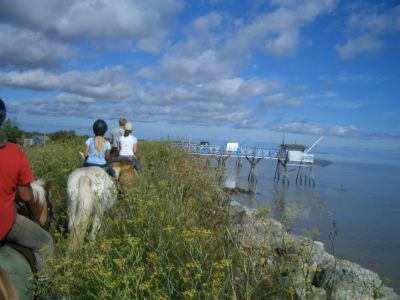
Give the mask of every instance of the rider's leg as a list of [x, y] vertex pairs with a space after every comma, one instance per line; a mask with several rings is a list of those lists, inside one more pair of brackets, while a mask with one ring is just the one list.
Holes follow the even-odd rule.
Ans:
[[140, 167], [140, 164], [137, 158], [135, 156], [134, 158], [133, 156], [132, 161], [136, 170], [139, 171]]
[[25, 217], [18, 214], [16, 220], [12, 228], [9, 232], [5, 238], [5, 242], [6, 241], [14, 242], [32, 249], [35, 255], [37, 262], [37, 267], [38, 271], [44, 270], [46, 266], [45, 260], [54, 253], [53, 239], [49, 233], [43, 229], [36, 223]]

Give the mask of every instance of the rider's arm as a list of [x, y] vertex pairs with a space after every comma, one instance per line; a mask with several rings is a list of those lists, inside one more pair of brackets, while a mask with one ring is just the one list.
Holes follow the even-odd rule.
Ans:
[[133, 148], [133, 153], [135, 156], [135, 154], [137, 150], [137, 143], [134, 143]]
[[27, 203], [33, 200], [33, 193], [30, 184], [26, 185], [23, 185], [17, 186], [16, 192], [17, 200], [21, 201], [22, 202]]
[[110, 150], [107, 150], [105, 154], [105, 160], [108, 161], [110, 157]]
[[16, 198], [22, 202], [28, 202], [32, 200], [33, 200], [33, 193], [30, 184], [34, 179], [34, 177], [27, 158], [22, 151], [23, 150], [18, 149], [16, 154], [19, 158], [19, 174], [16, 186]]
[[87, 159], [89, 155], [89, 147], [87, 144], [86, 146], [83, 153], [84, 153], [84, 158]]

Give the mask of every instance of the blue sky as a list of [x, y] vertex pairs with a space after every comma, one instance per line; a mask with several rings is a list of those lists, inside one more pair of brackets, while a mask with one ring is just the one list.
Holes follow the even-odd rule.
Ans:
[[103, 118], [114, 128], [117, 124], [117, 118], [124, 116], [134, 123], [136, 136], [140, 138], [183, 138], [274, 143], [278, 143], [284, 135], [287, 141], [310, 144], [320, 136], [325, 136], [321, 144], [328, 147], [357, 147], [367, 149], [380, 149], [400, 154], [399, 96], [400, 92], [400, 1], [278, 0], [265, 1], [179, 0], [47, 1], [1, 0], [0, 5], [0, 97], [6, 101], [10, 118], [15, 118], [22, 129], [48, 132], [63, 129], [88, 134], [94, 119]]

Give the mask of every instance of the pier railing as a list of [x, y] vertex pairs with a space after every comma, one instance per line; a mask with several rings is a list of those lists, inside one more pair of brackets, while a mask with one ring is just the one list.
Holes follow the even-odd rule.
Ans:
[[207, 145], [195, 144], [185, 142], [181, 143], [176, 143], [175, 145], [193, 154], [206, 155], [222, 156], [241, 157], [248, 157], [268, 159], [278, 159], [280, 156], [280, 150], [276, 149], [271, 149], [255, 147], [248, 147], [242, 146], [237, 148], [236, 151], [227, 151], [225, 146], [217, 145]]
[[[256, 183], [256, 165], [264, 159], [277, 160], [274, 178], [274, 181], [278, 181], [282, 180], [283, 183], [289, 183], [287, 166], [293, 166], [298, 167], [296, 182], [302, 184], [304, 176], [304, 184], [315, 185], [313, 169], [314, 155], [295, 150], [277, 149], [270, 149], [264, 148], [239, 146], [235, 143], [224, 145], [196, 144], [188, 142], [173, 143], [177, 147], [183, 149], [192, 154], [197, 155], [207, 156], [217, 159], [218, 167], [225, 166], [225, 160], [229, 158], [237, 158], [237, 166], [241, 165], [240, 160], [241, 158], [245, 158], [250, 163], [250, 167], [248, 179], [250, 185]], [[209, 163], [208, 157], [207, 158], [207, 163]]]

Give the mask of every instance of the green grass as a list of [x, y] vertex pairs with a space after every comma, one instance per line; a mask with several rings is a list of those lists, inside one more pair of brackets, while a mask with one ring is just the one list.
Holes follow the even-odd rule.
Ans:
[[[274, 299], [295, 299], [295, 289], [300, 285], [290, 275], [298, 265], [306, 266], [303, 259], [307, 253], [289, 253], [278, 256], [268, 244], [256, 249], [251, 246], [235, 242], [230, 232], [229, 199], [218, 183], [218, 176], [199, 159], [176, 149], [166, 142], [140, 142], [138, 155], [142, 168], [139, 179], [104, 217], [101, 229], [94, 241], [86, 241], [78, 251], [66, 256], [67, 245], [66, 186], [68, 175], [81, 164], [79, 152], [84, 144], [83, 138], [71, 138], [65, 141], [51, 142], [45, 145], [25, 149], [36, 177], [42, 177], [53, 181], [52, 191], [55, 213], [52, 231], [56, 241], [56, 253], [51, 262], [53, 270], [51, 287], [41, 286], [42, 292], [47, 294], [54, 290], [67, 299]], [[266, 263], [265, 257], [274, 257], [274, 264]]]

